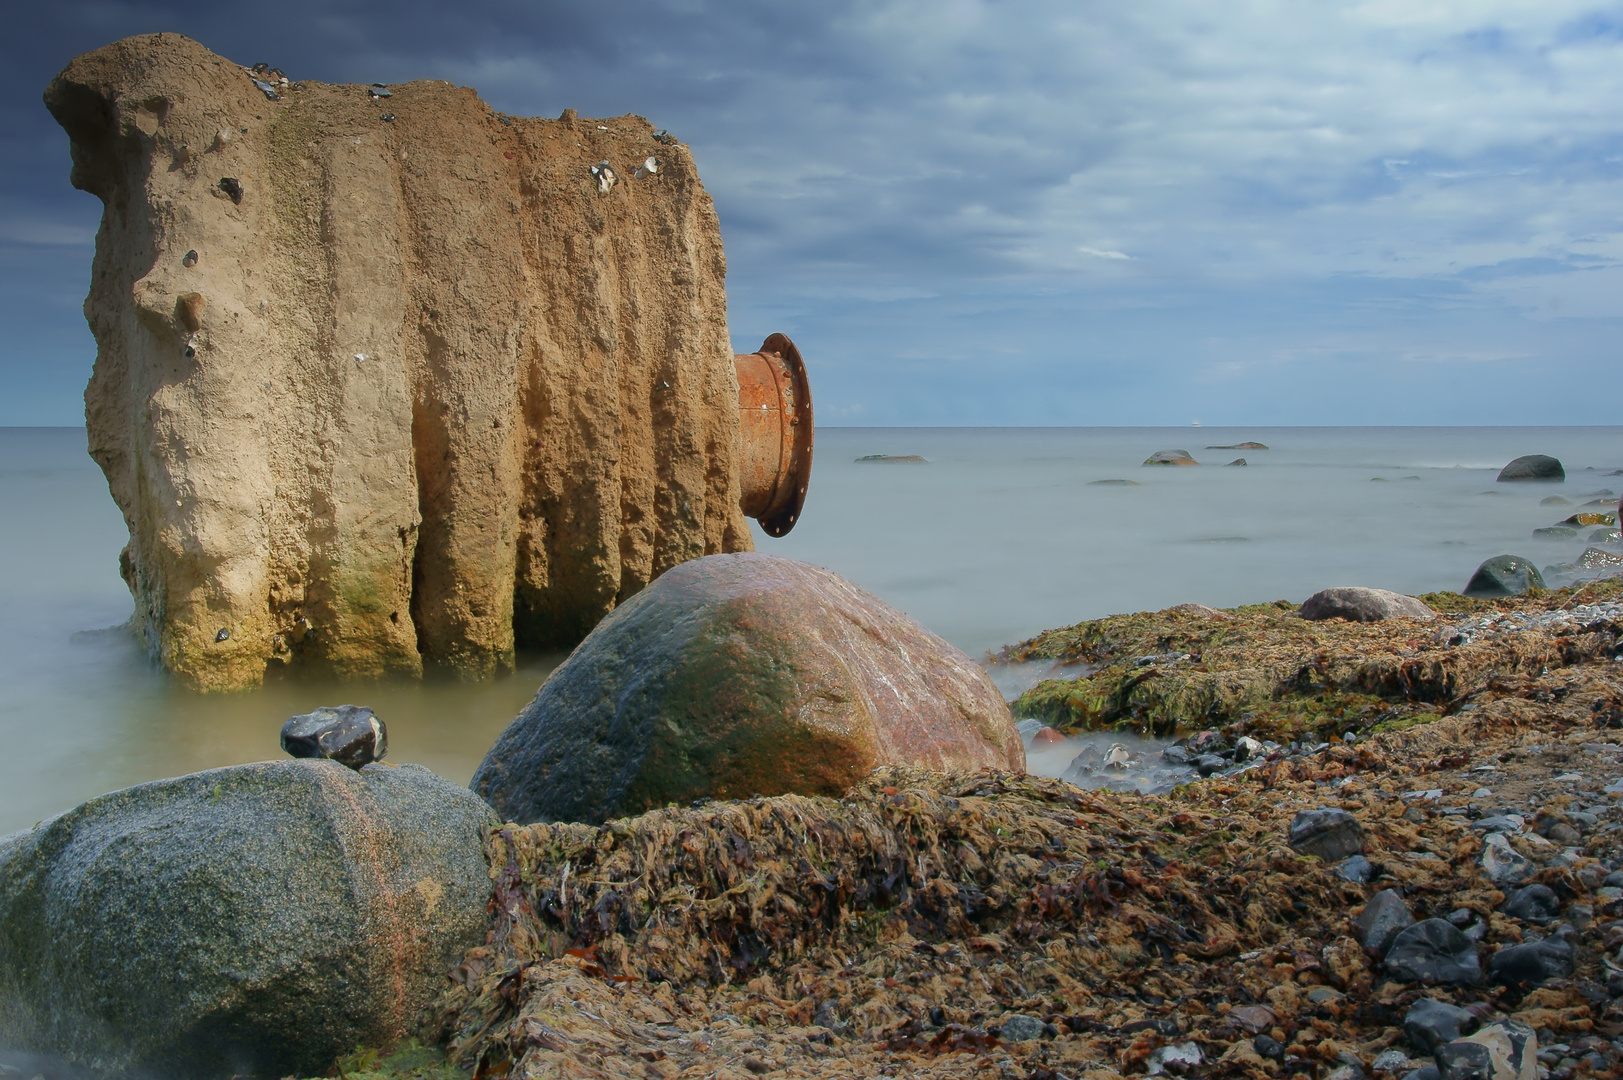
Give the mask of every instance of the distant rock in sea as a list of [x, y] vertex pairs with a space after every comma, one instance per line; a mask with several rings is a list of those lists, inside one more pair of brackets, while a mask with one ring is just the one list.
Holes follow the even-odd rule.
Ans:
[[1138, 486], [1138, 482], [1125, 479], [1105, 479], [1089, 482], [1088, 486]]
[[1506, 465], [1497, 476], [1497, 481], [1534, 481], [1561, 482], [1565, 480], [1565, 471], [1560, 461], [1552, 456], [1534, 454], [1518, 457]]
[[1562, 506], [1571, 505], [1571, 500], [1558, 495], [1551, 495], [1540, 500], [1540, 506]]
[[928, 463], [928, 459], [919, 455], [894, 455], [872, 454], [855, 459], [856, 463]]
[[1142, 463], [1147, 466], [1156, 465], [1185, 466], [1194, 466], [1200, 464], [1185, 450], [1181, 449], [1160, 450], [1153, 454]]
[[1248, 465], [1247, 460], [1241, 457], [1227, 463], [1227, 466], [1238, 466], [1243, 467]]
[[1227, 450], [1268, 450], [1269, 447], [1259, 442], [1251, 441], [1245, 441], [1234, 444], [1206, 446], [1206, 449]]

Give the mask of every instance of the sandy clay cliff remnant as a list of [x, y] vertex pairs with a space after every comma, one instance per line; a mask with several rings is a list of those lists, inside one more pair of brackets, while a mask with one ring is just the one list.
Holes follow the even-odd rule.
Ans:
[[640, 118], [529, 120], [497, 114], [469, 89], [429, 80], [383, 88], [295, 82], [248, 70], [179, 35], [133, 36], [75, 59], [45, 90], [46, 105], [72, 138], [73, 184], [104, 201], [86, 313], [99, 348], [86, 399], [89, 443], [130, 529], [120, 568], [135, 598], [134, 624], [165, 667], [203, 690], [253, 686], [278, 662], [352, 677], [442, 669], [476, 677], [511, 666], [515, 642], [570, 643], [665, 569], [697, 556], [752, 548], [740, 503], [738, 381], [728, 341], [719, 223], [687, 149]]

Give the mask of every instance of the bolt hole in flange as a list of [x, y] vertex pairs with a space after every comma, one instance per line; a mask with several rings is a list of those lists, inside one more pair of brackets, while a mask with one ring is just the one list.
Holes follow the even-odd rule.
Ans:
[[739, 387], [741, 508], [746, 516], [756, 519], [768, 536], [783, 537], [793, 528], [800, 515], [810, 478], [813, 446], [813, 416], [811, 395], [803, 359], [793, 342], [782, 333], [769, 336], [755, 354], [734, 354]]

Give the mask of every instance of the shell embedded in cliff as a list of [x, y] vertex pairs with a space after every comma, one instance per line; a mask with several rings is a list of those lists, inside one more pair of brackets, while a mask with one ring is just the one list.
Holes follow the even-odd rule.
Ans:
[[[45, 102], [72, 139], [73, 183], [106, 204], [86, 310], [99, 350], [86, 398], [89, 443], [131, 531], [120, 567], [135, 598], [134, 623], [164, 665], [196, 688], [252, 686], [276, 663], [362, 676], [437, 668], [475, 677], [511, 666], [515, 643], [571, 643], [665, 569], [701, 555], [752, 548], [740, 503], [738, 387], [726, 321], [723, 252], [716, 215], [687, 150], [635, 116], [604, 123], [498, 117], [472, 90], [433, 80], [390, 85], [388, 125], [363, 89], [299, 81], [262, 90], [254, 74], [175, 33], [128, 38], [75, 59], [47, 88]], [[628, 168], [657, 154], [659, 183], [601, 185], [601, 161]]]

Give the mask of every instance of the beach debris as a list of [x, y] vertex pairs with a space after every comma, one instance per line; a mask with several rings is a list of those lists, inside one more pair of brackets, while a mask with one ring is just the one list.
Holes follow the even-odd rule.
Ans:
[[1488, 598], [1510, 596], [1545, 587], [1544, 579], [1537, 568], [1528, 560], [1520, 556], [1506, 554], [1496, 556], [1484, 561], [1473, 574], [1462, 592], [1467, 596]]
[[1542, 481], [1559, 482], [1565, 480], [1565, 472], [1561, 462], [1552, 456], [1534, 454], [1518, 457], [1506, 465], [1499, 473], [1496, 479], [1501, 482], [1512, 481]]
[[295, 758], [328, 758], [355, 769], [385, 758], [387, 751], [387, 734], [385, 725], [369, 707], [346, 705], [324, 707], [290, 718], [281, 728], [280, 741], [283, 750]]
[[261, 91], [268, 100], [275, 101], [281, 100], [281, 96], [276, 86], [267, 81], [254, 77], [253, 82], [257, 89]]
[[660, 159], [654, 156], [648, 156], [634, 172], [634, 178], [639, 180], [659, 172], [662, 163]]
[[235, 177], [226, 176], [220, 178], [217, 184], [218, 189], [229, 197], [234, 204], [240, 204], [244, 193], [240, 180]]
[[1323, 590], [1310, 596], [1300, 607], [1299, 612], [1304, 619], [1315, 620], [1338, 618], [1361, 622], [1373, 622], [1403, 617], [1433, 620], [1437, 614], [1423, 602], [1413, 597], [1383, 589], [1360, 587], [1338, 587]]
[[589, 172], [596, 180], [599, 193], [604, 194], [608, 193], [617, 181], [617, 175], [607, 160], [602, 160], [589, 167]]

